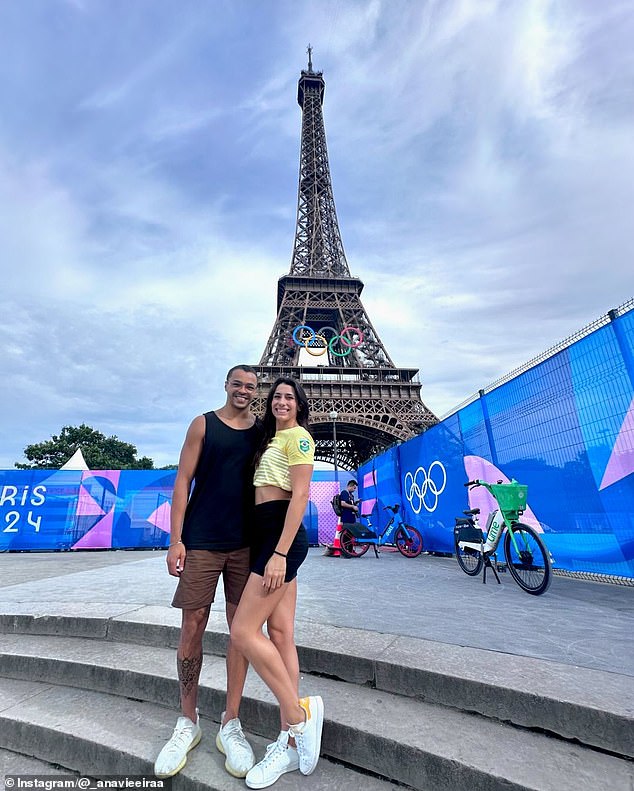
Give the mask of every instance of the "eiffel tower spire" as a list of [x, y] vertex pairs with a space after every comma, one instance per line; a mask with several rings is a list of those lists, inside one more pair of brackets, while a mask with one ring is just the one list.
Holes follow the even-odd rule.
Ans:
[[321, 72], [312, 72], [312, 47], [308, 46], [309, 59], [307, 71], [302, 71], [298, 86], [297, 100], [302, 110], [302, 127], [296, 233], [290, 273], [294, 275], [309, 275], [317, 277], [349, 277], [350, 275], [338, 224], [331, 181], [322, 109], [325, 89], [325, 83]]
[[384, 347], [361, 302], [363, 282], [350, 274], [340, 233], [331, 181], [322, 108], [325, 89], [323, 74], [312, 69], [312, 46], [308, 46], [308, 69], [300, 71], [297, 99], [302, 111], [301, 147], [296, 229], [290, 272], [278, 280], [276, 320], [259, 363], [261, 389], [253, 408], [262, 410], [269, 384], [281, 375], [292, 376], [301, 382], [308, 395], [311, 407], [311, 428], [316, 440], [316, 459], [330, 461], [334, 459], [332, 412], [337, 412], [337, 459], [342, 467], [354, 468], [371, 456], [398, 440], [406, 440], [438, 421], [421, 401], [417, 369], [398, 369]]

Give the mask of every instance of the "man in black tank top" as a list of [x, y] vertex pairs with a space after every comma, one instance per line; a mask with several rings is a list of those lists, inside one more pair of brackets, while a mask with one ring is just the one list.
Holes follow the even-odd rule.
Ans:
[[[174, 733], [155, 761], [155, 774], [160, 777], [172, 776], [185, 766], [188, 751], [198, 744], [201, 734], [196, 705], [202, 658], [202, 641], [219, 578], [223, 576], [227, 621], [230, 626], [249, 573], [249, 551], [247, 533], [254, 498], [252, 461], [262, 436], [261, 426], [249, 409], [257, 388], [256, 371], [250, 366], [238, 365], [229, 371], [225, 382], [226, 402], [220, 409], [197, 417], [191, 423], [181, 452], [172, 500], [170, 544], [167, 556], [168, 572], [179, 579], [172, 605], [182, 609], [182, 623], [177, 657], [181, 710]], [[238, 714], [248, 663], [229, 641], [227, 652], [227, 703], [215, 744], [226, 757], [225, 768], [234, 776], [243, 778], [255, 762], [253, 752], [243, 734]]]

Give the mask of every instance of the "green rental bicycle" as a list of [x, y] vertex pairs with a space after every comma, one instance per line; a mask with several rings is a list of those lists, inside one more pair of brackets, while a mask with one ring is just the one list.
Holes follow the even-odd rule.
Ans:
[[503, 551], [507, 567], [515, 582], [526, 592], [533, 595], [540, 595], [548, 591], [552, 578], [552, 557], [540, 534], [531, 526], [519, 522], [519, 518], [525, 509], [527, 500], [527, 487], [514, 480], [507, 484], [498, 481], [495, 485], [475, 479], [464, 484], [471, 489], [480, 486], [485, 487], [497, 502], [498, 508], [488, 515], [485, 536], [478, 525], [479, 508], [463, 511], [465, 518], [456, 518], [454, 533], [455, 555], [461, 568], [468, 576], [477, 576], [483, 568], [483, 583], [486, 583], [486, 569], [491, 568], [498, 583], [500, 582], [497, 572], [497, 549], [504, 535]]

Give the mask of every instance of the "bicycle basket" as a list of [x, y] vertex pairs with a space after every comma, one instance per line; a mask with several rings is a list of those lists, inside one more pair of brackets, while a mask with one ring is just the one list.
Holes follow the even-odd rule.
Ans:
[[516, 518], [520, 512], [525, 510], [527, 503], [527, 485], [520, 484], [513, 480], [510, 484], [491, 484], [490, 489], [500, 508], [506, 517]]

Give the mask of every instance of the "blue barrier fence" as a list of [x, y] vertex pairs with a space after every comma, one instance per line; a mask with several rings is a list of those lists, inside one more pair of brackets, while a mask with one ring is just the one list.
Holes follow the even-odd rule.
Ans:
[[406, 521], [421, 529], [427, 551], [452, 552], [454, 517], [468, 506], [491, 510], [492, 501], [481, 488], [467, 493], [462, 484], [475, 477], [492, 482], [514, 478], [528, 486], [528, 508], [522, 519], [541, 530], [559, 569], [634, 577], [634, 311], [630, 306], [627, 312], [610, 314], [601, 326], [500, 385], [489, 390], [423, 434], [371, 460], [359, 470], [360, 495], [373, 507], [374, 519], [384, 520], [382, 506], [400, 502]]
[[[171, 499], [175, 475], [175, 471], [98, 471], [0, 470], [0, 551], [38, 551], [166, 547], [169, 541]], [[331, 471], [315, 471], [304, 521], [311, 544], [330, 543], [335, 532], [336, 518], [330, 505], [331, 497], [341, 489]]]
[[[559, 569], [634, 577], [634, 311], [631, 303], [626, 311], [613, 312], [593, 329], [520, 373], [491, 388], [423, 434], [384, 453], [362, 466], [357, 474], [364, 511], [372, 510], [374, 527], [383, 528], [387, 519], [383, 506], [401, 503], [405, 520], [420, 528], [428, 551], [453, 552], [453, 518], [468, 506], [489, 510], [492, 503], [482, 490], [465, 491], [463, 483], [475, 477], [492, 482], [514, 478], [528, 486], [528, 507], [522, 519], [541, 530]], [[159, 547], [167, 545], [174, 471], [30, 471], [0, 470], [0, 551]], [[337, 485], [332, 471], [315, 471], [305, 520], [311, 544], [331, 542], [336, 525], [329, 501], [350, 475], [341, 471]]]

